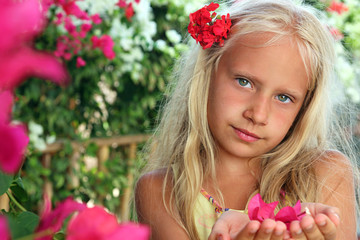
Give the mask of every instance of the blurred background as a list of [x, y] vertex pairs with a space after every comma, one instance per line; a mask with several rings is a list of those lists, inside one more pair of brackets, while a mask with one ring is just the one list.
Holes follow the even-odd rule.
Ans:
[[[43, 33], [36, 39], [35, 48], [48, 51], [63, 59], [72, 79], [68, 87], [62, 88], [52, 83], [33, 78], [22, 84], [16, 91], [17, 98], [12, 118], [28, 124], [30, 143], [21, 175], [22, 182], [12, 187], [19, 201], [31, 211], [38, 212], [44, 191], [51, 197], [54, 203], [71, 196], [90, 205], [98, 204], [104, 206], [123, 220], [133, 219], [133, 215], [128, 203], [132, 195], [133, 184], [145, 163], [138, 154], [154, 128], [159, 107], [162, 100], [166, 96], [165, 87], [171, 80], [171, 72], [175, 59], [187, 48], [183, 41], [187, 33], [188, 15], [208, 2], [196, 0], [142, 0], [138, 1], [106, 0], [84, 0], [75, 2], [81, 10], [94, 17], [92, 26], [87, 26], [84, 19], [54, 5], [48, 9], [48, 24]], [[306, 2], [321, 10], [323, 24], [327, 26], [336, 40], [338, 57], [336, 67], [339, 79], [338, 89], [334, 93], [334, 97], [356, 109], [360, 108], [360, 0], [331, 1], [325, 0], [307, 0]], [[355, 114], [358, 110], [354, 110], [354, 117], [349, 122], [349, 128], [355, 145], [359, 146], [360, 124], [360, 115]]]

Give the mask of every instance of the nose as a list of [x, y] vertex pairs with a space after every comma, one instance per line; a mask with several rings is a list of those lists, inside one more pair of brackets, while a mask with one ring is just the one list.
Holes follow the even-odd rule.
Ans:
[[253, 96], [252, 100], [250, 101], [243, 114], [243, 116], [254, 124], [259, 125], [266, 125], [268, 124], [268, 120], [270, 108], [270, 100], [265, 97], [259, 96]]

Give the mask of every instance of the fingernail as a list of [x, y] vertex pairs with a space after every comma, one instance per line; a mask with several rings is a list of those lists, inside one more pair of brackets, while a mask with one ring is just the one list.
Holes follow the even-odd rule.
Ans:
[[326, 222], [327, 221], [322, 221], [317, 224], [322, 227], [325, 226]]
[[257, 231], [257, 229], [255, 228], [253, 228], [248, 231], [252, 234], [255, 234]]
[[217, 236], [217, 240], [223, 240], [223, 239], [222, 235], [218, 235], [220, 236]]
[[313, 224], [310, 224], [310, 225], [305, 228], [305, 229], [309, 231], [313, 228]]
[[268, 234], [269, 234], [274, 230], [272, 229], [265, 229], [265, 233]]
[[283, 235], [283, 231], [281, 230], [277, 230], [276, 232], [275, 230], [275, 235], [279, 236]]
[[296, 235], [298, 235], [302, 234], [302, 230], [300, 228], [296, 233], [295, 231]]

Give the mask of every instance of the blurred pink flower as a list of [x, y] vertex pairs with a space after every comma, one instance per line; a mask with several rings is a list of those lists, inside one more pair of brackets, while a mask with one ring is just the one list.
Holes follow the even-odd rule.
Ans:
[[79, 36], [82, 38], [86, 37], [86, 34], [91, 30], [92, 26], [91, 24], [85, 23], [81, 25], [81, 30]]
[[99, 24], [103, 21], [102, 20], [99, 14], [95, 14], [90, 17], [94, 24]]
[[11, 238], [10, 232], [8, 226], [6, 218], [2, 215], [0, 215], [0, 239], [3, 240], [10, 240]]
[[28, 136], [26, 134], [26, 130], [25, 126], [19, 124], [15, 125], [10, 124], [11, 116], [11, 111], [13, 99], [13, 94], [9, 91], [0, 92], [0, 169], [5, 172], [11, 174], [16, 173], [19, 169], [23, 161], [23, 156], [27, 147], [29, 140]]
[[115, 57], [115, 52], [113, 51], [114, 43], [112, 39], [109, 35], [104, 35], [100, 37], [100, 38], [96, 36], [92, 36], [91, 40], [92, 42], [93, 48], [100, 48], [105, 56], [107, 58], [111, 60]]
[[45, 209], [40, 218], [40, 222], [35, 232], [49, 231], [50, 235], [44, 237], [36, 238], [36, 240], [52, 240], [52, 235], [61, 229], [62, 226], [65, 219], [71, 215], [72, 213], [86, 209], [86, 205], [82, 203], [78, 203], [70, 198], [67, 198], [66, 200], [58, 204], [58, 206], [52, 211], [50, 211], [51, 207], [49, 207], [50, 201], [45, 199], [45, 204], [44, 209]]
[[336, 41], [342, 40], [344, 37], [343, 33], [338, 29], [335, 27], [330, 27], [330, 32]]
[[265, 219], [275, 219], [274, 212], [275, 209], [278, 203], [278, 202], [269, 203], [269, 204], [264, 202], [261, 197], [260, 194], [256, 194], [249, 202], [248, 207], [248, 215], [251, 221], [252, 220], [257, 220], [261, 222]]
[[66, 1], [62, 3], [59, 4], [61, 4], [63, 9], [67, 15], [73, 15], [80, 19], [85, 20], [89, 20], [90, 18], [86, 12], [80, 9], [78, 5], [76, 4], [76, 0], [72, 0], [74, 1]]
[[111, 214], [106, 212], [104, 208], [96, 206], [95, 207], [86, 209], [82, 211], [71, 219], [68, 226], [66, 236], [67, 234], [67, 240], [80, 240], [84, 239], [91, 240], [116, 240], [120, 239], [133, 240], [142, 240], [149, 239], [150, 230], [147, 227], [129, 223], [127, 224], [119, 224], [115, 216]]
[[125, 11], [125, 15], [128, 21], [131, 21], [131, 19], [134, 14], [134, 10], [132, 4], [133, 3], [129, 3], [126, 7]]
[[76, 67], [79, 68], [86, 65], [86, 63], [81, 57], [77, 57], [77, 62]]
[[349, 6], [346, 6], [343, 2], [339, 2], [335, 0], [333, 0], [330, 5], [327, 9], [327, 11], [332, 12], [337, 12], [339, 15], [349, 10], [348, 7]]
[[[41, 11], [40, 2], [37, 0], [26, 0], [20, 1], [4, 0], [0, 0], [0, 52], [0, 91], [8, 89], [11, 90], [21, 84], [27, 77], [34, 76], [49, 79], [58, 84], [66, 84], [70, 80], [64, 67], [55, 57], [43, 52], [37, 51], [31, 47], [33, 39], [44, 29], [45, 17]], [[22, 16], [20, 17], [13, 17], [15, 16]]]

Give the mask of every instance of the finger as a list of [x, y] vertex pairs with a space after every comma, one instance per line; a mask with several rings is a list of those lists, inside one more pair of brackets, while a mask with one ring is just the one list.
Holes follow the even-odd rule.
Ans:
[[283, 222], [279, 221], [275, 223], [277, 224], [276, 225], [274, 229], [270, 239], [273, 240], [282, 240], [284, 237], [284, 235], [286, 231], [286, 226]]
[[262, 223], [259, 230], [256, 234], [255, 239], [258, 240], [270, 240], [274, 230], [276, 226], [276, 222], [274, 220], [270, 219], [265, 219]]
[[291, 221], [290, 228], [290, 233], [292, 238], [290, 239], [299, 240], [306, 240], [306, 237], [300, 225], [300, 222], [298, 221], [293, 221], [292, 223]]
[[261, 225], [260, 222], [256, 221], [250, 221], [245, 228], [236, 236], [236, 240], [252, 240], [254, 239], [257, 232], [260, 228]]
[[331, 208], [326, 209], [324, 212], [325, 215], [333, 222], [336, 227], [339, 226], [340, 222], [340, 211], [339, 209], [335, 207], [331, 207]]
[[307, 215], [302, 218], [300, 222], [300, 225], [308, 240], [309, 239], [320, 240], [324, 240], [324, 236], [323, 235], [317, 226], [315, 222], [313, 217]]
[[335, 239], [336, 237], [337, 229], [335, 223], [329, 219], [326, 215], [322, 214], [318, 214], [315, 218], [315, 222], [320, 231], [324, 236], [325, 239]]

